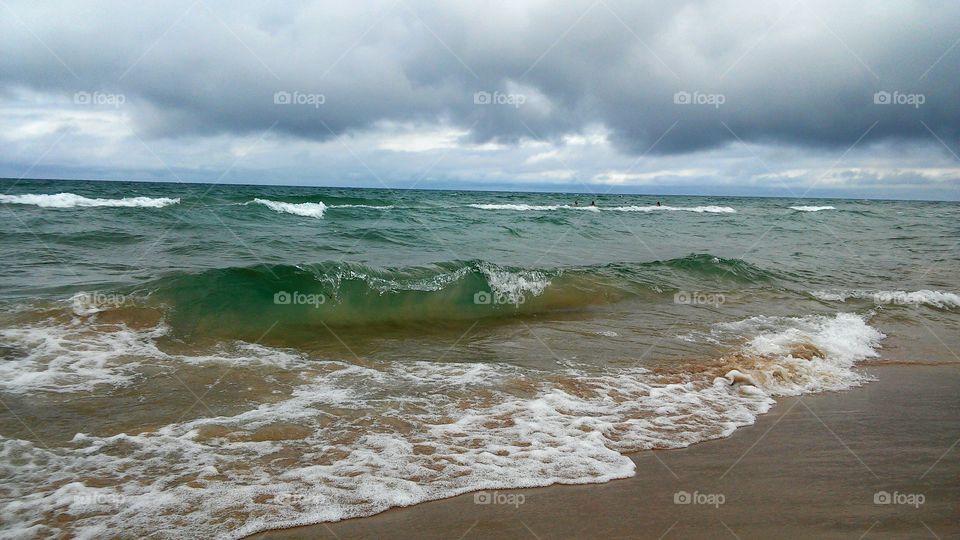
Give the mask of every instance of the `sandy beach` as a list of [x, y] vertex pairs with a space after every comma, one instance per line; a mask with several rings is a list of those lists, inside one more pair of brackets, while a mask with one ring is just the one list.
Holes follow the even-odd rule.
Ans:
[[[874, 365], [865, 369], [878, 380], [853, 390], [779, 399], [777, 406], [752, 426], [739, 429], [729, 438], [705, 442], [683, 449], [636, 453], [630, 456], [638, 468], [633, 478], [601, 484], [487, 492], [489, 504], [479, 504], [485, 497], [473, 493], [405, 508], [396, 508], [371, 517], [252, 535], [258, 539], [328, 538], [714, 538], [953, 538], [960, 535], [960, 453], [956, 448], [960, 430], [960, 364], [933, 365]], [[674, 498], [690, 500], [690, 504], [677, 504]]]

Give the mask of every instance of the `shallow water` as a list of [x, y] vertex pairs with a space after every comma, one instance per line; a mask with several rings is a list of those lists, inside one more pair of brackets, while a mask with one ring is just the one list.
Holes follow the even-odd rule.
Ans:
[[677, 197], [605, 196], [3, 180], [0, 246], [0, 394], [6, 407], [0, 415], [0, 503], [8, 533], [26, 536], [137, 534], [238, 536], [268, 527], [340, 519], [477, 489], [597, 482], [633, 475], [626, 452], [681, 446], [728, 435], [771, 407], [775, 396], [848, 388], [870, 380], [855, 365], [890, 357], [884, 343], [901, 344], [891, 357], [913, 361], [948, 361], [960, 346], [960, 207], [956, 203]]

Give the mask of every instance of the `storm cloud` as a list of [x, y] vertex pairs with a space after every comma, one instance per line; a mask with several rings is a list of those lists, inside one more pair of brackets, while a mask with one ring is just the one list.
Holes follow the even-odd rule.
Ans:
[[[410, 0], [290, 3], [191, 1], [156, 3], [35, 3], [7, 1], [0, 8], [0, 107], [34, 112], [61, 107], [82, 113], [121, 111], [130, 130], [146, 144], [171, 148], [175, 141], [254, 137], [268, 133], [298, 141], [328, 142], [341, 137], [360, 139], [399, 126], [431, 126], [457, 133], [456, 144], [466, 147], [496, 146], [507, 153], [530, 140], [562, 147], [573, 137], [599, 132], [626, 165], [638, 158], [707, 157], [710, 152], [741, 145], [830, 157], [853, 148], [875, 148], [889, 143], [920, 144], [924, 152], [949, 160], [960, 132], [960, 3], [952, 2], [705, 1], [633, 2], [611, 0], [453, 3]], [[595, 163], [577, 174], [602, 182], [602, 167]]]

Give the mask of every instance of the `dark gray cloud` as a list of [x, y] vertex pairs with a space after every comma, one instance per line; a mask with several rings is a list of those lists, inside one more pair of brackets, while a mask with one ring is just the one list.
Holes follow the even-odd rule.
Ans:
[[[951, 48], [960, 36], [960, 2], [931, 2], [918, 9], [910, 2], [883, 3], [690, 1], [686, 2], [490, 2], [467, 5], [413, 1], [270, 4], [205, 0], [149, 4], [122, 2], [96, 4], [5, 2], [0, 23], [0, 91], [15, 89], [72, 96], [77, 91], [122, 93], [135, 130], [148, 138], [258, 134], [268, 129], [315, 141], [368, 130], [385, 121], [451, 125], [469, 129], [472, 140], [512, 143], [527, 138], [554, 140], [592, 125], [605, 125], [615, 146], [627, 154], [696, 152], [738, 142], [843, 149], [860, 139], [932, 139], [931, 131], [953, 146], [960, 132], [960, 47]], [[274, 104], [275, 92], [324, 95], [322, 106]], [[522, 105], [474, 103], [476, 92], [522, 97]], [[922, 94], [923, 104], [874, 103], [875, 92], [889, 92], [892, 100]], [[674, 102], [676, 92], [689, 92], [692, 101], [724, 101], [719, 105]]]

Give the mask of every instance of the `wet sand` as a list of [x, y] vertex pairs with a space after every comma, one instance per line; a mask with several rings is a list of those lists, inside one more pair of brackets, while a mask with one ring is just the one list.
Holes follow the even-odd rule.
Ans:
[[[390, 510], [375, 516], [258, 534], [250, 538], [277, 539], [308, 538], [540, 538], [960, 538], [960, 364], [936, 366], [871, 366], [865, 370], [879, 379], [863, 387], [846, 391], [780, 399], [777, 406], [751, 426], [739, 429], [729, 438], [701, 443], [685, 449], [635, 453], [631, 458], [637, 466], [636, 476], [610, 483], [487, 492], [498, 504], [477, 504], [477, 493]], [[878, 492], [888, 492], [893, 504], [877, 504]], [[690, 504], [676, 504], [687, 493]]]

